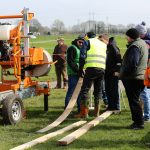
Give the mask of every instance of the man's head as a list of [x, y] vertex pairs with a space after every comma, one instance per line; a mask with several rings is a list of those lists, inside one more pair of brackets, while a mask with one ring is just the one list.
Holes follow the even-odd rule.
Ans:
[[59, 45], [65, 44], [64, 43], [64, 38], [60, 37], [58, 37], [57, 41]]
[[78, 38], [76, 38], [73, 42], [72, 40], [72, 44], [78, 47], [79, 49], [83, 46], [84, 40], [82, 37], [78, 36]]
[[146, 23], [144, 21], [140, 24], [139, 24], [135, 27], [139, 33], [141, 38], [144, 38], [147, 32]]
[[98, 39], [103, 42], [107, 45], [109, 41], [109, 38], [108, 34], [104, 33], [104, 34], [99, 35]]
[[97, 35], [93, 32], [87, 32], [87, 37], [90, 38], [95, 38], [96, 36]]
[[78, 47], [81, 48], [83, 45], [84, 39], [82, 38], [77, 38], [76, 41]]
[[78, 38], [83, 39], [84, 39], [86, 35], [87, 34], [83, 33], [79, 35]]
[[132, 29], [127, 30], [126, 34], [128, 42], [130, 42], [135, 41], [138, 37], [139, 39], [139, 32], [134, 28], [130, 28]]

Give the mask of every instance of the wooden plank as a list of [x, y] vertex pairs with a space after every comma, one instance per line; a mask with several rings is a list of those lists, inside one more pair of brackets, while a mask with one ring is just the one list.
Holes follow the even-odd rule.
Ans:
[[75, 104], [76, 104], [77, 98], [79, 94], [81, 88], [82, 82], [83, 79], [81, 78], [80, 77], [77, 85], [72, 96], [72, 98], [71, 98], [69, 103], [67, 107], [64, 111], [54, 122], [42, 129], [37, 131], [38, 133], [42, 133], [47, 131], [57, 126], [63, 122], [65, 120], [72, 110]]
[[21, 145], [11, 149], [12, 150], [22, 150], [30, 148], [35, 145], [39, 143], [42, 143], [50, 139], [51, 138], [61, 134], [72, 129], [81, 125], [87, 122], [85, 121], [80, 121], [76, 122], [68, 126], [56, 131], [45, 135], [36, 139]]
[[69, 144], [75, 140], [77, 139], [84, 134], [91, 128], [97, 125], [108, 117], [114, 112], [112, 111], [107, 111], [105, 112], [101, 115], [97, 117], [93, 120], [83, 126], [70, 134], [63, 138], [58, 141], [58, 144], [61, 145], [65, 145], [65, 146]]

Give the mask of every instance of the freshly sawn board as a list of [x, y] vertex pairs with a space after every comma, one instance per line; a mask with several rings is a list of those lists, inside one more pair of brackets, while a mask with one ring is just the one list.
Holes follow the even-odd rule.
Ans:
[[81, 125], [87, 122], [85, 121], [80, 121], [76, 122], [68, 126], [56, 131], [45, 135], [36, 139], [21, 145], [11, 149], [12, 150], [22, 150], [30, 148], [35, 145], [39, 143], [42, 143], [50, 139], [51, 138], [61, 134], [72, 129]]
[[83, 126], [70, 134], [63, 138], [58, 141], [59, 145], [65, 145], [65, 146], [69, 144], [75, 140], [77, 139], [84, 134], [91, 128], [97, 125], [108, 117], [114, 112], [112, 111], [107, 111], [105, 112], [101, 115], [97, 117], [93, 120], [88, 123], [87, 123]]
[[72, 110], [77, 100], [77, 98], [79, 94], [81, 88], [82, 82], [82, 78], [79, 78], [79, 80], [72, 96], [72, 98], [71, 98], [69, 103], [67, 107], [64, 111], [54, 122], [42, 129], [37, 131], [37, 132], [42, 133], [47, 131], [57, 126], [63, 122], [65, 120]]

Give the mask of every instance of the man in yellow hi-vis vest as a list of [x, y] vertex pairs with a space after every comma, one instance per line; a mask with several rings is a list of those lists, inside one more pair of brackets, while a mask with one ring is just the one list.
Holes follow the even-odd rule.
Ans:
[[85, 64], [80, 64], [79, 73], [79, 75], [83, 76], [83, 65], [85, 69], [85, 74], [83, 80], [83, 82], [80, 93], [81, 99], [80, 103], [81, 105], [81, 109], [79, 113], [80, 114], [75, 115], [76, 118], [86, 118], [88, 115], [88, 93], [93, 83], [94, 87], [94, 96], [95, 110], [94, 110], [96, 117], [99, 113], [99, 100], [101, 99], [102, 95], [102, 82], [104, 77], [104, 73], [106, 60], [106, 53], [107, 45], [103, 42], [99, 40], [93, 32], [88, 32], [87, 34], [89, 45], [89, 49], [87, 50], [86, 57], [84, 63]]

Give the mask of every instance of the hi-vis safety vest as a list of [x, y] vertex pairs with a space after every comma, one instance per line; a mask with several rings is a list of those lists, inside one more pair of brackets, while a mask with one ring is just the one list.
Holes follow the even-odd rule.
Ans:
[[148, 61], [148, 65], [145, 72], [145, 75], [144, 78], [145, 76], [144, 81], [144, 85], [148, 87], [150, 87], [150, 58]]
[[87, 52], [87, 57], [85, 61], [85, 66], [84, 66], [85, 68], [92, 67], [102, 68], [105, 69], [106, 63], [106, 53], [107, 45], [96, 38], [91, 38], [93, 39], [89, 39], [90, 43], [90, 48]]
[[[71, 45], [70, 47], [74, 47], [74, 48], [76, 51], [76, 55], [74, 61], [74, 62], [79, 68], [79, 61], [80, 55], [80, 51], [75, 45]], [[68, 62], [67, 65], [67, 71], [68, 75], [77, 75], [77, 72], [74, 72], [72, 68], [68, 65]], [[68, 57], [68, 53], [67, 51], [67, 55]]]

